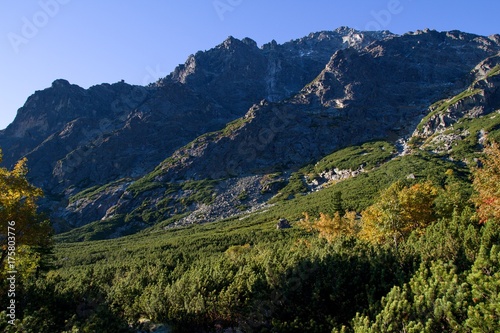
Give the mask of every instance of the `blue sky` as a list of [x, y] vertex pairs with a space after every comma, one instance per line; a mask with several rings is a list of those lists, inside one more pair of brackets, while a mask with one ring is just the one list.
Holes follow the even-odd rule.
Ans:
[[53, 80], [62, 78], [86, 88], [95, 84], [116, 82], [122, 79], [131, 84], [146, 84], [166, 75], [196, 51], [210, 49], [231, 35], [237, 38], [250, 37], [261, 45], [274, 39], [280, 43], [305, 36], [311, 32], [334, 29], [340, 26], [348, 26], [362, 30], [386, 29], [399, 34], [419, 29], [430, 28], [442, 31], [456, 29], [482, 35], [500, 34], [500, 26], [497, 15], [500, 11], [500, 0], [453, 1], [409, 0], [315, 0], [309, 1], [285, 0], [107, 0], [1, 0], [0, 29], [0, 128], [5, 128], [14, 118], [17, 111], [34, 91], [49, 87]]

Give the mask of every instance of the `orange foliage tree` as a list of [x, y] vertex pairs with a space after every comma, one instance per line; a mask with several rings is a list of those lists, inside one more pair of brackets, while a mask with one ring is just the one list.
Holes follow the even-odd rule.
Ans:
[[485, 155], [481, 161], [483, 166], [473, 169], [473, 187], [476, 193], [473, 196], [473, 201], [476, 205], [478, 214], [481, 222], [484, 223], [489, 220], [493, 220], [500, 221], [500, 149], [498, 143], [493, 143], [489, 146], [485, 147], [484, 151]]

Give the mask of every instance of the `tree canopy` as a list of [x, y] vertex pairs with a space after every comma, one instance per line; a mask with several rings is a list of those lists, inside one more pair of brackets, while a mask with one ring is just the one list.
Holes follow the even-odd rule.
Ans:
[[419, 231], [423, 229], [435, 220], [434, 200], [436, 199], [438, 191], [436, 187], [429, 181], [418, 183], [409, 187], [404, 186], [402, 182], [398, 181], [382, 192], [376, 202], [362, 213], [362, 224], [361, 237], [374, 243], [387, 243], [392, 242], [397, 249], [399, 243], [403, 241], [412, 231]]
[[474, 177], [473, 186], [476, 192], [473, 199], [477, 207], [477, 211], [481, 222], [484, 223], [489, 220], [500, 220], [500, 149], [498, 143], [494, 143], [484, 148], [485, 155], [481, 160], [482, 166], [475, 169], [474, 172]]
[[[18, 263], [25, 262], [28, 256], [35, 258], [40, 259], [39, 252], [45, 250], [51, 246], [51, 238], [52, 230], [49, 221], [42, 216], [37, 210], [37, 200], [42, 197], [43, 193], [40, 189], [32, 185], [26, 178], [28, 171], [26, 159], [21, 159], [14, 167], [11, 171], [4, 167], [0, 168], [0, 244], [2, 252], [0, 260], [0, 265], [4, 266], [8, 257], [9, 252], [15, 255]], [[38, 264], [29, 263], [27, 266], [37, 266]], [[11, 250], [15, 247], [16, 251], [8, 251], [11, 244]], [[0, 163], [2, 159], [1, 150], [0, 152]]]

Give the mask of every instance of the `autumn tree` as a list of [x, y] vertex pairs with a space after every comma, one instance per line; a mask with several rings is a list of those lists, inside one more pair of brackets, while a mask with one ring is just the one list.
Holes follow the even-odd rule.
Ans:
[[489, 220], [493, 220], [500, 221], [500, 148], [496, 142], [484, 148], [485, 155], [481, 161], [483, 166], [474, 169], [473, 172], [474, 178], [473, 183], [473, 187], [476, 193], [473, 197], [473, 200], [476, 205], [478, 214], [481, 222], [484, 223]]
[[398, 181], [382, 192], [376, 202], [362, 213], [362, 229], [360, 233], [360, 237], [374, 243], [392, 243], [396, 249], [400, 243], [413, 231], [421, 231], [433, 221], [435, 220], [433, 204], [438, 192], [436, 187], [434, 187], [430, 181], [416, 184], [410, 187], [406, 187], [402, 183]]
[[319, 237], [325, 239], [329, 242], [331, 242], [342, 236], [355, 236], [359, 231], [359, 224], [356, 218], [356, 212], [348, 212], [341, 216], [337, 210], [332, 217], [329, 214], [321, 213], [318, 219], [311, 221], [310, 216], [305, 213], [305, 218], [298, 225], [309, 231], [314, 231], [318, 232]]
[[[41, 253], [50, 248], [51, 242], [51, 227], [48, 221], [41, 216], [37, 211], [37, 200], [42, 197], [42, 191], [29, 183], [26, 177], [28, 171], [26, 159], [21, 159], [10, 172], [7, 168], [0, 168], [0, 241], [1, 251], [0, 264], [3, 268], [9, 256], [16, 256], [15, 260], [18, 264], [25, 263], [25, 267], [35, 267], [39, 266]], [[0, 152], [0, 163], [1, 161], [1, 150]]]

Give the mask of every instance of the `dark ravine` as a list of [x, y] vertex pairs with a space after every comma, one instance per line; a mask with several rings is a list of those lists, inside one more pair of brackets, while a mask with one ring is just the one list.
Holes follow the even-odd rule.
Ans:
[[[19, 111], [15, 121], [0, 133], [0, 145], [4, 153], [4, 163], [10, 166], [23, 156], [28, 157], [32, 181], [46, 192], [44, 207], [50, 209], [57, 231], [64, 231], [104, 219], [126, 220], [137, 229], [215, 203], [227, 208], [203, 210], [238, 212], [236, 200], [216, 200], [232, 187], [248, 186], [252, 195], [239, 210], [263, 205], [280, 187], [275, 185], [269, 193], [259, 196], [266, 179], [278, 172], [283, 182], [291, 172], [340, 148], [379, 139], [395, 142], [412, 134], [435, 102], [453, 96], [477, 84], [489, 96], [469, 101], [480, 109], [495, 110], [498, 99], [497, 79], [475, 82], [495, 67], [500, 49], [500, 35], [485, 37], [455, 31], [441, 32], [426, 30], [399, 36], [386, 32], [359, 32], [345, 27], [330, 32], [320, 32], [280, 45], [274, 41], [259, 48], [250, 38], [239, 40], [231, 37], [213, 49], [190, 56], [184, 65], [178, 66], [170, 75], [147, 87], [133, 86], [125, 83], [103, 84], [84, 89], [63, 80], [55, 80], [51, 87], [34, 93]], [[214, 200], [187, 200], [197, 191], [205, 191]], [[152, 220], [137, 217], [160, 211]], [[431, 131], [435, 121], [432, 117], [424, 129]], [[205, 221], [219, 217], [215, 213]], [[187, 181], [197, 188], [183, 185]], [[202, 183], [213, 178], [214, 183]], [[130, 215], [141, 210], [144, 214]]]

